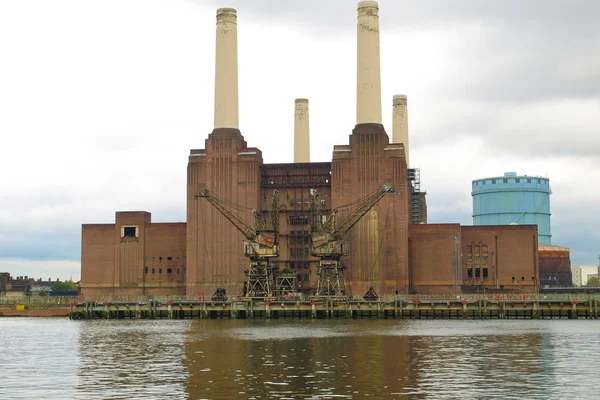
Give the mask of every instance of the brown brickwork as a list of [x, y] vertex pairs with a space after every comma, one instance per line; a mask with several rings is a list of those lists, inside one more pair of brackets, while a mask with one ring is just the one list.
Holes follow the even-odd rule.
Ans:
[[[243, 254], [243, 237], [229, 221], [216, 209], [204, 199], [194, 197], [204, 189], [240, 207], [250, 210], [259, 209], [260, 187], [260, 167], [262, 163], [262, 153], [257, 148], [248, 148], [239, 130], [235, 129], [222, 128], [212, 131], [205, 143], [205, 150], [191, 150], [188, 166], [187, 199], [187, 255], [186, 294], [193, 296], [211, 296], [217, 287], [225, 287], [228, 293], [237, 294], [241, 293], [247, 261]], [[243, 216], [249, 224], [253, 224], [253, 217], [251, 213], [247, 213]]]
[[461, 251], [461, 228], [459, 224], [419, 224], [417, 225], [409, 225], [410, 281], [410, 293], [419, 294], [457, 294], [461, 293], [462, 282]]
[[[379, 294], [448, 294], [469, 292], [481, 289], [510, 292], [529, 292], [538, 290], [539, 276], [537, 245], [537, 228], [533, 226], [491, 226], [461, 227], [456, 224], [409, 225], [409, 188], [403, 144], [390, 144], [382, 125], [364, 124], [355, 126], [348, 145], [334, 146], [332, 163], [263, 164], [260, 150], [248, 147], [238, 129], [215, 129], [206, 141], [205, 149], [191, 150], [188, 167], [187, 204], [187, 223], [152, 223], [149, 212], [116, 212], [116, 224], [82, 225], [82, 272], [81, 293], [87, 297], [114, 295], [165, 295], [210, 296], [217, 287], [225, 287], [229, 296], [241, 293], [248, 261], [243, 254], [243, 235], [205, 199], [194, 197], [204, 189], [228, 202], [253, 227], [254, 220], [251, 210], [268, 213], [274, 188], [279, 190], [280, 257], [273, 262], [281, 269], [289, 268], [295, 271], [303, 291], [315, 290], [318, 259], [309, 255], [310, 227], [307, 215], [310, 203], [309, 188], [318, 189], [324, 213], [364, 198], [385, 184], [393, 186], [396, 192], [387, 195], [361, 219], [347, 235], [349, 256], [341, 260], [348, 267], [347, 280], [352, 295], [363, 295], [371, 284]], [[421, 213], [426, 215], [425, 201]]]
[[546, 244], [539, 244], [539, 260], [540, 282], [540, 286], [572, 286], [572, 278], [570, 258], [570, 252], [569, 248]]
[[348, 246], [350, 253], [345, 262], [348, 268], [348, 280], [352, 294], [363, 295], [372, 284], [378, 293], [405, 293], [408, 287], [408, 209], [409, 199], [407, 170], [403, 144], [389, 144], [389, 138], [381, 124], [358, 124], [349, 139], [349, 145], [334, 147], [332, 166], [332, 195], [333, 207], [354, 202], [365, 197], [385, 184], [390, 185], [395, 189], [395, 193], [387, 195], [358, 222], [348, 235]]
[[316, 289], [318, 259], [309, 255], [311, 227], [308, 220], [310, 204], [310, 196], [309, 189], [316, 189], [319, 194], [319, 200], [322, 212], [325, 216], [331, 212], [331, 163], [295, 163], [291, 164], [266, 164], [261, 167], [261, 212], [266, 213], [270, 208], [271, 197], [274, 189], [280, 190], [279, 207], [280, 256], [275, 262], [281, 271], [285, 268], [295, 271], [302, 291]]
[[82, 226], [82, 278], [80, 284], [80, 292], [82, 296], [89, 297], [103, 296], [109, 294], [117, 296], [162, 295], [185, 295], [185, 245], [186, 223], [151, 223], [151, 213], [141, 212], [116, 212], [116, 224], [87, 224]]
[[533, 292], [539, 289], [538, 239], [537, 225], [516, 225], [514, 226], [465, 226], [461, 227], [462, 235], [463, 269], [463, 283], [465, 290], [475, 290], [477, 284], [483, 282], [484, 288], [517, 292]]

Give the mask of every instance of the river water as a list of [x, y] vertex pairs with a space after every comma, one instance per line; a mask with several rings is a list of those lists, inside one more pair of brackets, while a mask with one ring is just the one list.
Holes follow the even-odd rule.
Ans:
[[505, 320], [498, 321], [404, 320], [116, 320], [74, 321], [63, 319], [0, 318], [2, 349], [0, 353], [0, 398], [63, 399], [176, 399], [180, 398], [201, 399], [361, 399], [365, 398], [458, 399], [585, 399], [600, 398], [599, 371], [600, 321], [570, 320], [557, 321]]

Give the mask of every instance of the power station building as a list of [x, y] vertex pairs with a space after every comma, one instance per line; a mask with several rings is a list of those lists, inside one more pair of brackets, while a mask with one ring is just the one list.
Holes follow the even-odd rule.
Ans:
[[277, 190], [281, 200], [278, 206], [279, 257], [274, 261], [279, 270], [288, 269], [297, 276], [298, 290], [310, 294], [316, 287], [318, 259], [310, 255], [311, 229], [309, 218], [310, 189], [318, 189], [322, 211], [327, 214], [359, 202], [384, 185], [393, 187], [393, 193], [387, 194], [360, 219], [347, 234], [347, 256], [343, 258], [348, 289], [351, 294], [362, 295], [372, 286], [379, 294], [440, 293], [457, 294], [484, 289], [497, 292], [535, 292], [539, 286], [538, 229], [536, 225], [461, 226], [457, 224], [427, 224], [425, 194], [420, 191], [418, 169], [409, 169], [407, 98], [401, 94], [392, 98], [393, 132], [391, 140], [382, 123], [382, 113], [379, 40], [379, 9], [376, 1], [360, 1], [358, 5], [357, 38], [357, 73], [356, 124], [345, 143], [334, 146], [330, 162], [309, 162], [309, 101], [303, 98], [295, 101], [294, 163], [264, 164], [261, 149], [247, 145], [255, 133], [249, 132], [243, 137], [238, 122], [237, 47], [237, 11], [229, 8], [217, 10], [214, 124], [202, 147], [190, 151], [187, 170], [187, 219], [185, 223], [153, 223], [149, 212], [117, 212], [115, 222], [110, 224], [83, 224], [82, 229], [82, 270], [81, 291], [84, 296], [119, 295], [164, 295], [209, 296], [218, 288], [225, 288], [228, 294], [237, 295], [243, 291], [248, 260], [244, 255], [241, 233], [213, 205], [196, 196], [207, 189], [236, 210], [240, 218], [251, 224], [254, 210], [259, 213], [270, 213], [272, 193]]

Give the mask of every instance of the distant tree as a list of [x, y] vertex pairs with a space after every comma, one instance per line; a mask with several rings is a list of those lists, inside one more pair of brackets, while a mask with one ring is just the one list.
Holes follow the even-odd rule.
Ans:
[[47, 296], [47, 295], [46, 291], [42, 290], [39, 292], [39, 296]]
[[71, 280], [66, 280], [68, 281], [57, 281], [53, 284], [52, 289], [53, 291], [60, 292], [70, 291], [77, 290], [77, 284]]
[[598, 287], [598, 278], [596, 277], [590, 277], [587, 282], [587, 287]]

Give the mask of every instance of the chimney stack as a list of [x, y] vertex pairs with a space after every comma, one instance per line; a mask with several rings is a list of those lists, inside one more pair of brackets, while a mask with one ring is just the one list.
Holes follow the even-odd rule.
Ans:
[[406, 95], [393, 95], [393, 124], [392, 133], [393, 143], [400, 143], [404, 144], [407, 167], [409, 166], [409, 149], [408, 126], [407, 101]]
[[308, 99], [296, 99], [295, 102], [294, 136], [294, 163], [310, 162], [310, 147], [309, 124], [309, 118]]
[[371, 123], [382, 124], [381, 91], [380, 62], [380, 56], [378, 2], [374, 1], [359, 1], [358, 6], [357, 35], [357, 124]]
[[223, 128], [228, 128], [239, 129], [238, 104], [238, 73], [237, 50], [237, 14], [235, 9], [231, 8], [221, 8], [217, 10], [216, 35], [216, 57], [215, 80], [214, 129]]

